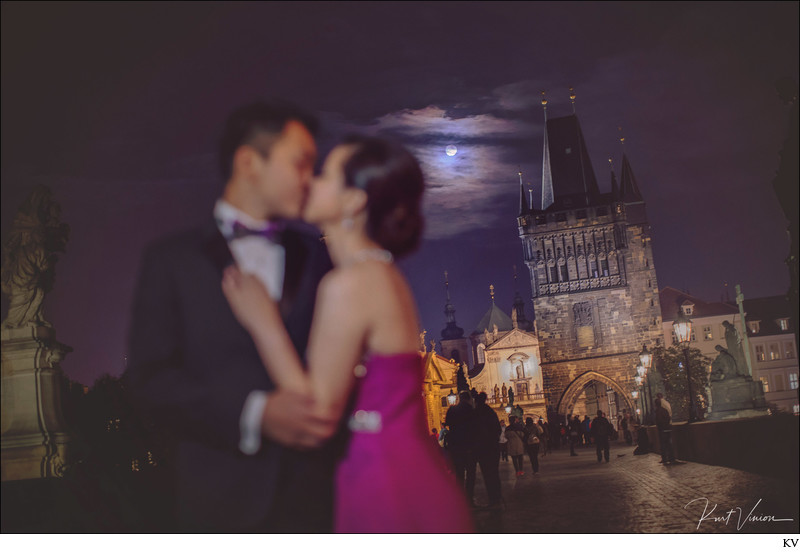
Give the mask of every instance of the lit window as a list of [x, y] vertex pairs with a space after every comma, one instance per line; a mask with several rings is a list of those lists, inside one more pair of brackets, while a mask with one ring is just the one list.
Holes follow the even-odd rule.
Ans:
[[789, 381], [789, 388], [793, 390], [798, 388], [798, 374], [796, 373], [789, 373], [788, 377]]
[[789, 330], [789, 321], [787, 318], [783, 318], [776, 321], [781, 331], [785, 331]]
[[751, 321], [747, 323], [748, 328], [752, 334], [756, 334], [760, 332], [760, 321]]
[[764, 392], [767, 393], [769, 392], [769, 385], [768, 378], [765, 376], [761, 376], [760, 379], [763, 385]]
[[784, 358], [789, 359], [795, 358], [794, 349], [794, 344], [791, 342], [785, 342], [784, 345]]
[[692, 316], [693, 314], [693, 304], [685, 304], [687, 305], [682, 305], [682, 311], [685, 316]]
[[712, 340], [713, 338], [712, 326], [704, 326], [703, 329], [703, 333], [704, 339], [705, 341]]
[[762, 345], [756, 345], [755, 347], [756, 355], [756, 359], [760, 362], [765, 360], [765, 355], [764, 346]]
[[778, 360], [781, 358], [779, 344], [775, 343], [769, 343], [769, 356], [770, 360]]
[[800, 404], [794, 404], [792, 408], [793, 408], [793, 414], [797, 415], [800, 414]]

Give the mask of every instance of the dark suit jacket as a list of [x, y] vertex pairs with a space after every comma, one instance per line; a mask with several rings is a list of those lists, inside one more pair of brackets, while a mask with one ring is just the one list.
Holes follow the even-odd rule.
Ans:
[[[150, 246], [145, 252], [135, 294], [130, 332], [128, 376], [133, 397], [148, 416], [171, 427], [176, 437], [174, 464], [179, 528], [191, 531], [240, 532], [256, 530], [319, 531], [329, 530], [333, 462], [319, 453], [302, 455], [265, 440], [259, 453], [250, 457], [239, 452], [239, 422], [244, 402], [251, 391], [274, 389], [249, 335], [235, 319], [221, 290], [222, 270], [234, 261], [225, 240], [213, 223], [201, 229], [166, 238]], [[285, 232], [286, 266], [283, 295], [280, 306], [288, 332], [302, 357], [305, 352], [318, 282], [330, 266], [330, 259], [318, 236], [291, 228]], [[318, 506], [318, 520], [308, 516], [297, 496], [297, 481], [302, 483], [305, 499]], [[308, 519], [308, 523], [286, 528], [285, 519]]]

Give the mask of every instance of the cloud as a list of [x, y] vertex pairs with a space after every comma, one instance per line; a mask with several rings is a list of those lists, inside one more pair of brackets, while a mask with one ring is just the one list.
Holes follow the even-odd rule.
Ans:
[[[462, 117], [452, 117], [445, 108], [434, 105], [414, 110], [401, 110], [385, 114], [365, 125], [349, 122], [338, 114], [324, 114], [328, 125], [336, 128], [337, 133], [357, 132], [375, 135], [389, 135], [405, 144], [418, 159], [426, 177], [427, 188], [424, 203], [427, 220], [426, 238], [435, 239], [453, 237], [471, 230], [496, 227], [500, 221], [508, 220], [509, 213], [484, 210], [487, 205], [493, 205], [508, 197], [516, 197], [520, 159], [529, 159], [529, 142], [542, 130], [540, 125], [516, 119], [506, 119], [490, 113], [478, 113]], [[452, 157], [446, 155], [445, 148], [451, 144], [457, 147], [458, 153]], [[468, 214], [481, 209], [481, 216], [473, 217]]]

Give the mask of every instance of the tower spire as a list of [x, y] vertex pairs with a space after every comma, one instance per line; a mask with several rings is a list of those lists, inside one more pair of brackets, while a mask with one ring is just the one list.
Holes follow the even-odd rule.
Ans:
[[463, 329], [457, 326], [455, 318], [455, 309], [451, 302], [449, 291], [449, 286], [448, 273], [446, 270], [444, 273], [445, 280], [446, 302], [444, 313], [446, 316], [446, 327], [442, 330], [441, 335], [443, 339], [455, 339], [463, 337], [464, 331]]
[[552, 175], [550, 163], [550, 156], [547, 125], [547, 102], [545, 91], [541, 92], [542, 97], [541, 102], [544, 114], [544, 132], [542, 182], [542, 202], [541, 209], [545, 210], [554, 203], [554, 197]]
[[611, 176], [611, 186], [612, 197], [615, 201], [620, 198], [619, 188], [613, 165], [613, 159], [609, 156], [608, 160]]
[[526, 191], [523, 182], [523, 174], [520, 166], [518, 170], [520, 189], [520, 216], [521, 216], [530, 212], [530, 209], [526, 195]]
[[489, 287], [490, 291], [490, 295], [493, 305], [494, 303], [494, 294], [495, 296], [494, 289], [495, 289], [492, 283]]
[[524, 311], [524, 301], [520, 295], [517, 281], [518, 277], [517, 266], [513, 265], [515, 295], [512, 310], [512, 320], [515, 321], [518, 328], [524, 331], [531, 331], [534, 322], [527, 320]]

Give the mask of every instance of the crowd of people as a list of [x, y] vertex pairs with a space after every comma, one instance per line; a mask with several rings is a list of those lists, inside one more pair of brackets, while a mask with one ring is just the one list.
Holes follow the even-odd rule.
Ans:
[[[548, 423], [543, 417], [511, 415], [503, 421], [487, 403], [487, 393], [478, 393], [474, 388], [470, 391], [460, 391], [459, 402], [448, 410], [441, 431], [432, 429], [432, 438], [442, 449], [459, 485], [464, 491], [470, 504], [475, 508], [474, 494], [477, 471], [480, 468], [489, 498], [489, 508], [500, 507], [503, 503], [499, 473], [500, 462], [512, 462], [516, 477], [524, 477], [527, 455], [532, 474], [536, 475], [540, 469], [540, 458], [557, 449], [569, 446], [570, 456], [578, 456], [578, 449], [593, 447], [598, 463], [609, 462], [611, 442], [622, 441], [627, 445], [638, 445], [633, 454], [645, 454], [651, 450], [646, 431], [636, 413], [624, 408], [612, 422], [602, 410], [598, 410], [595, 417], [567, 416], [566, 422], [555, 424]], [[659, 392], [653, 404], [663, 464], [676, 463], [671, 435], [671, 405]]]

